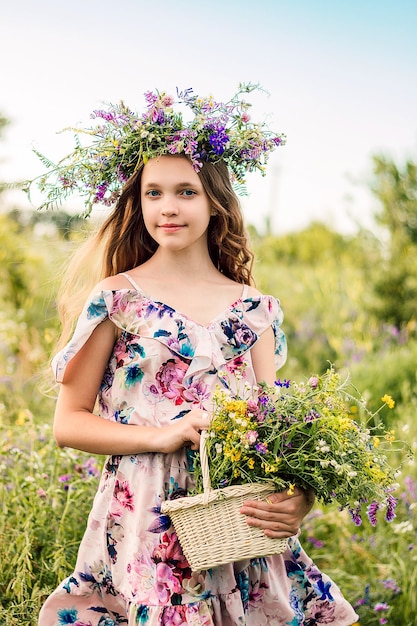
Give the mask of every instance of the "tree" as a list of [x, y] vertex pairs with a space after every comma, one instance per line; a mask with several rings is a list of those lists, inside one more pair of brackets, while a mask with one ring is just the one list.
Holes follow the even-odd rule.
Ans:
[[381, 210], [375, 216], [378, 223], [386, 230], [387, 240], [383, 261], [378, 268], [373, 288], [376, 299], [372, 307], [378, 318], [392, 324], [399, 328], [406, 326], [411, 329], [415, 329], [417, 318], [417, 164], [407, 160], [402, 170], [392, 160], [381, 156], [374, 156], [374, 181], [372, 191], [381, 203]]

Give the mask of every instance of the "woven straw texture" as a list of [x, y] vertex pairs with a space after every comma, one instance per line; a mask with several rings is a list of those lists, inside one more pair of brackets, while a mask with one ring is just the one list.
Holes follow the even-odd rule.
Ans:
[[286, 548], [288, 539], [276, 539], [265, 536], [263, 530], [248, 526], [246, 522], [246, 517], [239, 512], [244, 500], [264, 500], [276, 490], [271, 483], [254, 483], [227, 487], [223, 489], [212, 490], [209, 483], [207, 456], [205, 452], [205, 438], [202, 435], [200, 449], [204, 489], [204, 494], [180, 498], [162, 503], [162, 513], [169, 515], [173, 524], [183, 551], [193, 571], [204, 570], [231, 562], [282, 553]]

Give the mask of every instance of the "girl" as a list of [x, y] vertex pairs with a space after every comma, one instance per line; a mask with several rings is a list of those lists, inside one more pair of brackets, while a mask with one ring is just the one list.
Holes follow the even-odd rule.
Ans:
[[227, 369], [233, 384], [233, 372], [244, 356], [248, 383], [274, 382], [276, 370], [286, 359], [285, 339], [280, 329], [282, 313], [276, 298], [260, 294], [252, 285], [251, 255], [247, 247], [238, 201], [231, 186], [229, 171], [225, 159], [207, 160], [197, 168], [190, 154], [151, 154], [149, 159], [141, 160], [125, 185], [115, 208], [88, 247], [87, 258], [97, 245], [102, 246], [104, 279], [91, 291], [70, 341], [52, 360], [57, 381], [61, 383], [54, 421], [54, 432], [58, 445], [108, 455], [74, 571], [47, 600], [39, 616], [39, 626], [195, 625], [238, 626], [352, 625], [357, 617], [334, 583], [318, 570], [302, 549], [296, 536], [301, 522], [313, 503], [300, 489], [291, 497], [286, 493], [275, 493], [267, 502], [247, 501], [240, 511], [249, 525], [260, 527], [269, 537], [290, 537], [285, 554], [222, 566], [199, 574], [190, 570], [169, 520], [160, 513], [161, 502], [193, 488], [189, 465], [192, 450], [198, 449], [201, 431], [207, 427], [211, 393], [220, 381], [218, 371]]

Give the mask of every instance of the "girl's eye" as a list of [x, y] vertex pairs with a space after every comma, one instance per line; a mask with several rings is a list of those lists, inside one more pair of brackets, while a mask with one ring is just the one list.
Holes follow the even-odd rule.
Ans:
[[186, 189], [182, 192], [184, 196], [190, 197], [196, 194], [196, 192], [190, 189]]
[[158, 197], [159, 195], [159, 191], [155, 190], [150, 190], [146, 192], [146, 195], [150, 197]]

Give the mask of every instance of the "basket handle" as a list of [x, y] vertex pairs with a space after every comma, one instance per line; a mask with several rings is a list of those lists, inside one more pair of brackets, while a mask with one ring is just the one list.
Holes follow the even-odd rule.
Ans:
[[209, 436], [208, 430], [202, 430], [200, 438], [200, 456], [202, 472], [203, 486], [204, 491], [203, 496], [203, 504], [207, 505], [211, 489], [211, 486], [209, 472], [208, 455], [207, 457], [206, 441]]

